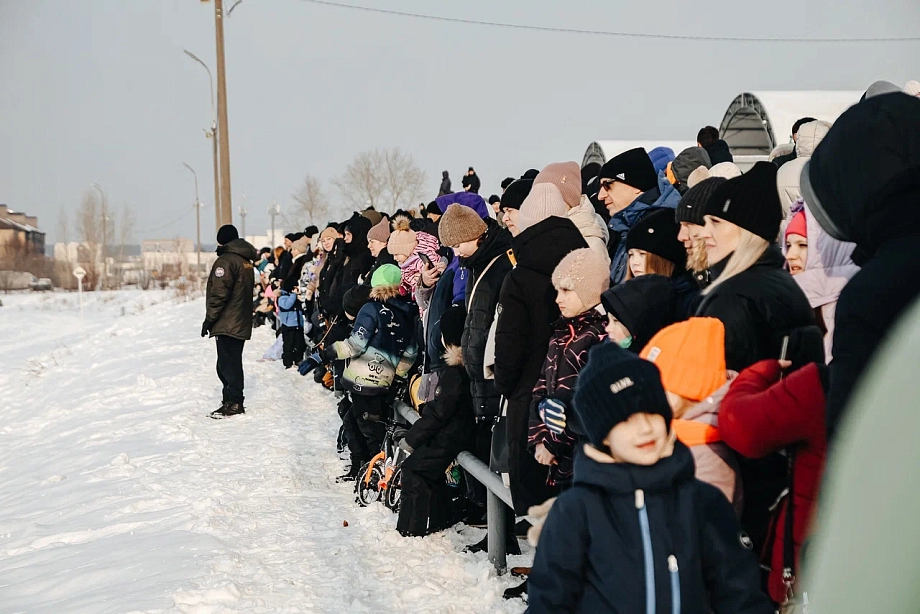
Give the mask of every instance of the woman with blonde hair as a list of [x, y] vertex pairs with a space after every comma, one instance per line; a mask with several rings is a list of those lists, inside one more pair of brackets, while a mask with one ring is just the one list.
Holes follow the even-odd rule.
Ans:
[[744, 175], [727, 181], [717, 188], [704, 207], [705, 226], [700, 230], [699, 238], [704, 241], [713, 281], [703, 292], [703, 299], [697, 311], [698, 316], [719, 318], [725, 327], [726, 361], [728, 369], [739, 371], [760, 360], [779, 357], [784, 337], [792, 335], [802, 339], [796, 332], [811, 327], [821, 336], [815, 325], [814, 314], [803, 292], [783, 267], [785, 261], [782, 252], [775, 243], [782, 219], [782, 209], [776, 187], [776, 166], [762, 161]]

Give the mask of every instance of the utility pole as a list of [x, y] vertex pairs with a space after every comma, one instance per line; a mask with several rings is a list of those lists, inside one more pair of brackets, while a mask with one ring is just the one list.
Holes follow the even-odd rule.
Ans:
[[200, 228], [200, 214], [201, 204], [199, 198], [197, 174], [191, 166], [184, 162], [181, 163], [194, 175], [195, 193], [195, 201], [194, 205], [196, 210], [196, 279], [200, 278], [201, 270], [201, 251]]
[[280, 214], [280, 206], [276, 204], [272, 204], [269, 208], [269, 212], [271, 219], [271, 233], [270, 244], [272, 248], [276, 247], [275, 236], [275, 219], [276, 215]]
[[241, 222], [242, 228], [241, 235], [245, 240], [246, 234], [246, 219], [247, 211], [244, 207], [240, 207], [239, 211], [241, 218]]
[[205, 130], [205, 136], [212, 141], [215, 216], [215, 232], [222, 226], [221, 219], [221, 195], [219, 167], [218, 139], [217, 126], [217, 116], [214, 95], [214, 89], [213, 76], [207, 64], [190, 51], [184, 48], [183, 52], [204, 68], [209, 76], [210, 93], [212, 116], [211, 130]]
[[223, 0], [215, 0], [216, 57], [217, 61], [217, 99], [218, 125], [220, 160], [220, 179], [221, 187], [220, 210], [220, 217], [222, 224], [232, 224], [231, 178], [230, 169], [227, 95], [226, 86], [224, 43], [223, 16]]
[[93, 183], [92, 187], [99, 191], [101, 196], [102, 218], [102, 249], [103, 271], [102, 283], [101, 284], [102, 289], [106, 289], [107, 277], [107, 227], [106, 204], [105, 194], [101, 187], [97, 183]]

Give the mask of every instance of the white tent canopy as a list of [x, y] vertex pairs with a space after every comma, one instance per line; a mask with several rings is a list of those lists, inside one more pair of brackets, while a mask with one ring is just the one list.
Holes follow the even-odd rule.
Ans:
[[725, 113], [720, 126], [720, 135], [728, 144], [733, 154], [740, 156], [767, 156], [777, 145], [790, 142], [793, 123], [804, 116], [833, 123], [844, 111], [860, 99], [862, 91], [767, 91], [763, 92], [744, 92], [735, 97]]
[[593, 141], [589, 146], [583, 159], [582, 168], [592, 163], [602, 165], [608, 160], [623, 152], [642, 146], [648, 152], [658, 147], [669, 147], [677, 154], [688, 147], [697, 146], [695, 141], [644, 140], [643, 140]]

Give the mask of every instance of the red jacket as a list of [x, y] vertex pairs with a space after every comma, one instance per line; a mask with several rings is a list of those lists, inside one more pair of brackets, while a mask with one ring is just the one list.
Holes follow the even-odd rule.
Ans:
[[[825, 395], [818, 368], [813, 362], [780, 380], [781, 370], [776, 360], [763, 360], [740, 372], [722, 402], [719, 417], [719, 428], [725, 442], [743, 456], [755, 459], [798, 443], [795, 460], [793, 501], [794, 505], [793, 538], [797, 573], [800, 546], [812, 530], [812, 522], [827, 451], [825, 419]], [[771, 573], [768, 579], [768, 589], [772, 600], [781, 603], [786, 595], [782, 579], [784, 534], [787, 504], [785, 500], [774, 520], [775, 533], [770, 560]]]

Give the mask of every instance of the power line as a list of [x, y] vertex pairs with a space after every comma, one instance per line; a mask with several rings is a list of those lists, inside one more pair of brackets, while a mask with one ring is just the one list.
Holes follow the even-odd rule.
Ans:
[[853, 38], [786, 38], [752, 37], [704, 36], [588, 30], [573, 28], [567, 28], [520, 24], [440, 16], [348, 4], [325, 0], [301, 0], [308, 3], [388, 15], [470, 25], [498, 27], [513, 29], [544, 32], [629, 38], [690, 41], [777, 43], [875, 43], [898, 42], [916, 42], [920, 40], [918, 36]]

